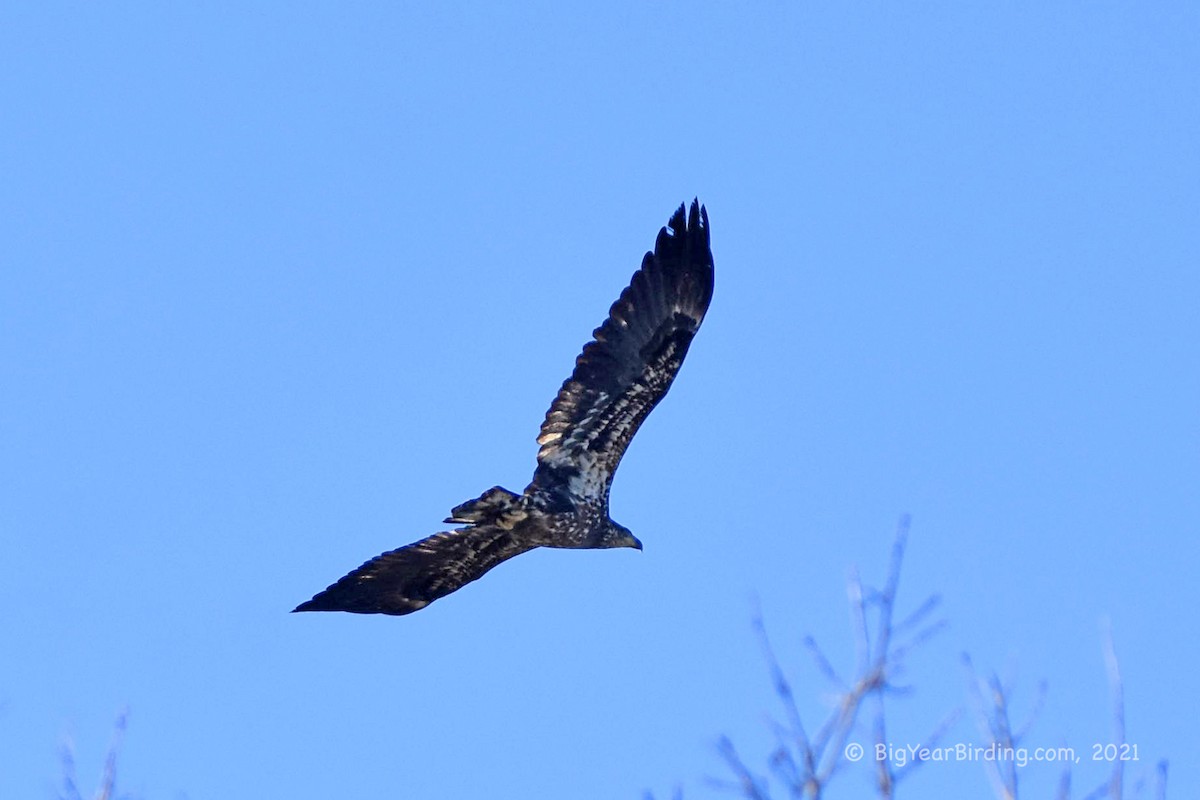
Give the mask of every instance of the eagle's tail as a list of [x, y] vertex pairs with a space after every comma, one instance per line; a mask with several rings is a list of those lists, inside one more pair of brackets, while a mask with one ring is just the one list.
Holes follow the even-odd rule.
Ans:
[[476, 524], [483, 524], [494, 521], [502, 514], [513, 508], [522, 496], [496, 485], [485, 492], [479, 497], [461, 504], [453, 508], [449, 517], [443, 521], [447, 523]]

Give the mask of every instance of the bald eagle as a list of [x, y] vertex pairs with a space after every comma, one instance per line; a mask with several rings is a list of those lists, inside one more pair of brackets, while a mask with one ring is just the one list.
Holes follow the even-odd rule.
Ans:
[[609, 492], [615, 471], [636, 430], [669, 389], [711, 302], [714, 274], [707, 210], [695, 200], [686, 214], [682, 204], [658, 235], [655, 245], [577, 359], [572, 375], [563, 383], [540, 428], [536, 469], [531, 483], [519, 494], [497, 486], [454, 508], [445, 522], [462, 525], [371, 559], [293, 611], [339, 611], [401, 615], [411, 613], [477, 579], [503, 561], [536, 548], [642, 548], [641, 542], [626, 528], [609, 518]]

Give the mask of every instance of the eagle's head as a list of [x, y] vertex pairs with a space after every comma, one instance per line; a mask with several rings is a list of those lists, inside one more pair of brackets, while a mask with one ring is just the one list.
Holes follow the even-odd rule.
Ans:
[[623, 526], [609, 519], [607, 528], [601, 540], [601, 547], [630, 547], [641, 551], [643, 547], [641, 541], [633, 535], [631, 531]]

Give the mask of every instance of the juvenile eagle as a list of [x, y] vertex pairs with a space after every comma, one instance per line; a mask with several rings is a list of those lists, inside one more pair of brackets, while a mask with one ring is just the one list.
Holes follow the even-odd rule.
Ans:
[[686, 216], [682, 204], [658, 235], [653, 252], [645, 254], [642, 264], [577, 359], [572, 375], [563, 383], [546, 416], [537, 439], [540, 446], [534, 478], [521, 495], [497, 486], [454, 508], [445, 522], [464, 525], [377, 556], [298, 607], [294, 611], [339, 611], [401, 615], [411, 613], [477, 579], [503, 561], [538, 547], [577, 548], [643, 547], [630, 531], [609, 518], [609, 490], [620, 459], [644, 419], [666, 394], [705, 315], [712, 296], [714, 272], [707, 211], [694, 200]]

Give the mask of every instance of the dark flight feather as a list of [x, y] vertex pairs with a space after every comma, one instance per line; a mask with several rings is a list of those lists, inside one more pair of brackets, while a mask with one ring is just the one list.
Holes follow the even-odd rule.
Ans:
[[670, 221], [671, 234], [665, 228], [659, 233], [654, 251], [645, 255], [643, 263], [582, 352], [570, 377], [564, 382], [540, 429], [537, 480], [567, 468], [594, 473], [588, 487], [607, 489], [626, 448], [649, 412], [659, 403], [671, 385], [708, 308], [714, 287], [707, 212], [694, 203], [687, 219], [682, 205]]
[[534, 478], [521, 495], [496, 486], [475, 499], [455, 507], [446, 521], [467, 526], [437, 534], [372, 559], [294, 610], [398, 614], [411, 613], [479, 578], [499, 563], [536, 547], [590, 548], [641, 547], [639, 540], [608, 516], [608, 498], [613, 476], [632, 437], [672, 384], [712, 299], [714, 274], [707, 211], [695, 201], [687, 214], [682, 205], [659, 233], [655, 245], [581, 353], [547, 413], [537, 440], [540, 446]]
[[512, 532], [492, 524], [439, 533], [415, 543], [383, 554], [365, 563], [313, 598], [297, 607], [295, 611], [347, 611], [357, 613], [405, 614], [413, 612], [477, 579], [498, 564], [534, 547], [514, 540]]

